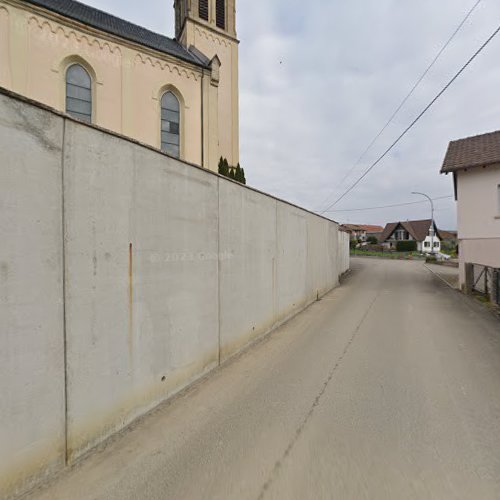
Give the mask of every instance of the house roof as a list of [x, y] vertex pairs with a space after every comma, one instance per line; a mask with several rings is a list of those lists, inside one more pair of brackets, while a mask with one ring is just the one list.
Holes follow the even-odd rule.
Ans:
[[473, 167], [488, 166], [493, 164], [500, 163], [500, 131], [490, 133], [476, 136], [450, 142], [445, 159], [440, 173], [449, 173]]
[[[422, 242], [428, 236], [432, 221], [430, 218], [425, 220], [407, 221], [394, 222], [387, 224], [380, 238], [380, 242], [386, 241], [394, 232], [400, 225], [417, 241]], [[442, 237], [438, 229], [437, 233], [439, 237]]]
[[343, 227], [351, 231], [365, 231], [368, 233], [378, 233], [382, 232], [384, 228], [380, 226], [372, 225], [368, 225], [348, 224], [344, 224]]
[[361, 226], [366, 230], [367, 233], [380, 233], [382, 232], [384, 228], [382, 226], [372, 225], [365, 225]]
[[458, 232], [456, 231], [450, 231], [440, 230], [440, 234], [443, 240], [456, 240], [458, 237]]
[[74, 0], [23, 0], [27, 3], [41, 7], [63, 16], [69, 18], [110, 34], [115, 35], [128, 40], [178, 58], [198, 66], [206, 67], [206, 62], [201, 60], [175, 40], [151, 31], [95, 8], [84, 4]]

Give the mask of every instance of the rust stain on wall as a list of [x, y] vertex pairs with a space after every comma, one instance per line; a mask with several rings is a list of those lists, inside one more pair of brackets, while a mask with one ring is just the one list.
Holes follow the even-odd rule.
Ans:
[[129, 249], [129, 268], [128, 272], [129, 284], [129, 323], [128, 340], [129, 362], [129, 369], [132, 373], [133, 355], [133, 303], [134, 297], [133, 284], [133, 246], [130, 242]]

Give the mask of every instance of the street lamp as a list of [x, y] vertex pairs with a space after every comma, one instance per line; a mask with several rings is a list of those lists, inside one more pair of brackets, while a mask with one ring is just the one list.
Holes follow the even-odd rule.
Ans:
[[423, 196], [428, 199], [431, 205], [431, 226], [430, 230], [431, 242], [431, 254], [434, 255], [434, 206], [433, 201], [431, 197], [424, 193], [418, 192], [412, 192], [413, 195], [419, 195]]

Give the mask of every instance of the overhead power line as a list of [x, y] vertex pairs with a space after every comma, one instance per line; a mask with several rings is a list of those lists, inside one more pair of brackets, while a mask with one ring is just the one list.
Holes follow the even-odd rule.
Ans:
[[[407, 206], [428, 203], [428, 200], [423, 200], [421, 201], [411, 202], [389, 205], [373, 207], [359, 208], [349, 209], [331, 210], [326, 211], [332, 213], [338, 213], [357, 212], [375, 210], [391, 208]], [[433, 198], [433, 201], [435, 201], [454, 198], [452, 196], [445, 196], [441, 197]]]
[[412, 122], [384, 152], [376, 161], [372, 163], [358, 179], [333, 203], [328, 206], [328, 207], [320, 213], [324, 214], [341, 201], [348, 194], [370, 173], [407, 134], [420, 120], [428, 111], [452, 85], [468, 67], [500, 32], [500, 26], [495, 30], [492, 34], [473, 55], [461, 68], [448, 83], [434, 98]]
[[[357, 160], [342, 179], [339, 185], [341, 188], [345, 182], [377, 141], [393, 121], [410, 98], [415, 92], [430, 71], [435, 65], [445, 51], [460, 31], [482, 1], [483, 0], [477, 0], [473, 7], [469, 11], [450, 37], [439, 51], [432, 61], [413, 86], [410, 91], [401, 102], [385, 124], [368, 145]], [[331, 194], [318, 206], [320, 207], [330, 199]]]

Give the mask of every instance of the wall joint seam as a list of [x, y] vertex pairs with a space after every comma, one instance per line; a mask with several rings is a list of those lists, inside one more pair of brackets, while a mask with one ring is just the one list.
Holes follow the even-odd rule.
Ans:
[[64, 379], [64, 438], [65, 442], [64, 447], [64, 458], [66, 467], [69, 463], [68, 428], [68, 386], [67, 335], [66, 288], [67, 269], [66, 268], [66, 207], [65, 190], [66, 192], [65, 179], [65, 155], [66, 133], [66, 119], [63, 120], [61, 159], [61, 218], [62, 230], [61, 234], [62, 238], [62, 296], [63, 322], [63, 339]]

